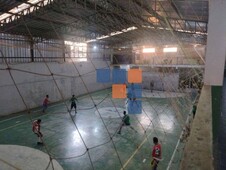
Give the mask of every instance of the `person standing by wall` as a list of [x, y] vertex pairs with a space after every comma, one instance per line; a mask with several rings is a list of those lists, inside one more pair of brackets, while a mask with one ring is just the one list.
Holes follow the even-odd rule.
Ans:
[[49, 100], [49, 96], [47, 94], [43, 102], [43, 107], [42, 112], [45, 113], [46, 108], [47, 110], [48, 104], [50, 101]]
[[151, 92], [153, 92], [154, 86], [154, 81], [152, 79], [150, 82], [150, 88]]
[[197, 108], [197, 104], [195, 103], [193, 106], [192, 110], [193, 116], [194, 119], [196, 112]]

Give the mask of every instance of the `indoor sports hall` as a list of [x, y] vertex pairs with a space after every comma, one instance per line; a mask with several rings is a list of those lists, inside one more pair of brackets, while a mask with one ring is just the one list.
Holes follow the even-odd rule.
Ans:
[[225, 66], [226, 39], [221, 35], [225, 35], [226, 23], [223, 19], [225, 15], [226, 2], [219, 0], [212, 1], [198, 0], [93, 0], [0, 0], [0, 133], [0, 170], [199, 170], [225, 169], [226, 148], [225, 143], [226, 130], [225, 122], [226, 110], [224, 106], [225, 96], [224, 70]]

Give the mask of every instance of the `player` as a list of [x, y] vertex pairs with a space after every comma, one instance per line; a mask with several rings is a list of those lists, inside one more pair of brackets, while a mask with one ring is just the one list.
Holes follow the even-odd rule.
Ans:
[[118, 134], [121, 134], [121, 130], [123, 126], [129, 126], [130, 124], [130, 119], [129, 115], [126, 114], [126, 111], [123, 112], [124, 115], [122, 119], [122, 124], [121, 122], [120, 128], [118, 132]]
[[33, 121], [32, 126], [32, 131], [38, 136], [38, 140], [40, 140], [36, 143], [39, 144], [43, 144], [42, 139], [43, 135], [40, 131], [41, 125], [40, 126], [41, 122], [41, 119], [36, 119], [38, 120]]
[[158, 142], [158, 138], [156, 137], [154, 137], [153, 140], [154, 145], [152, 151], [152, 159], [151, 163], [152, 167], [152, 170], [157, 170], [157, 168], [158, 164], [161, 159], [161, 146]]
[[42, 112], [45, 113], [46, 108], [47, 110], [48, 104], [50, 101], [49, 100], [49, 96], [47, 94], [43, 102], [43, 108]]
[[151, 92], [153, 92], [154, 86], [154, 81], [152, 81], [151, 80], [150, 85]]
[[71, 110], [72, 110], [74, 106], [75, 109], [75, 113], [77, 113], [77, 108], [76, 103], [77, 99], [74, 94], [73, 96], [72, 94], [72, 98], [70, 99], [71, 103]]
[[195, 103], [193, 106], [192, 110], [193, 116], [194, 119], [196, 112], [197, 108], [197, 104]]

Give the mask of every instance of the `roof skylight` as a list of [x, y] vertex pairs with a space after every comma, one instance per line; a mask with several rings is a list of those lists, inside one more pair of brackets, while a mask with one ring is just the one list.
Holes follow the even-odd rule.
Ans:
[[[48, 3], [54, 1], [52, 0], [29, 0], [25, 3], [23, 3], [19, 5], [18, 6], [11, 9], [7, 12], [2, 14], [1, 16], [0, 14], [0, 19], [1, 27], [3, 23], [9, 23], [11, 21], [15, 20], [15, 19], [20, 17], [21, 16], [16, 17], [12, 17], [10, 20], [9, 17], [14, 16], [15, 16], [19, 13], [25, 10], [25, 9], [29, 9], [30, 7], [30, 12], [33, 12], [35, 8], [34, 9], [33, 5], [37, 5], [39, 3], [43, 3], [44, 6], [48, 4]], [[29, 12], [24, 12], [23, 15], [25, 15]]]

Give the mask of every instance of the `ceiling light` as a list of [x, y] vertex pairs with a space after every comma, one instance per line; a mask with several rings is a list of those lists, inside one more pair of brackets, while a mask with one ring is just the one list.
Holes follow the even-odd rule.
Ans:
[[158, 23], [159, 21], [160, 20], [155, 17], [149, 17], [148, 20], [149, 22], [154, 23]]
[[99, 40], [101, 39], [104, 39], [110, 37], [107, 35], [103, 36], [102, 36], [95, 38]]
[[155, 52], [155, 48], [144, 48], [143, 51], [143, 53], [154, 53]]
[[177, 52], [177, 47], [172, 47], [168, 48], [164, 48], [163, 51], [164, 52]]
[[90, 39], [92, 40], [87, 40], [86, 43], [98, 41], [95, 39]]

